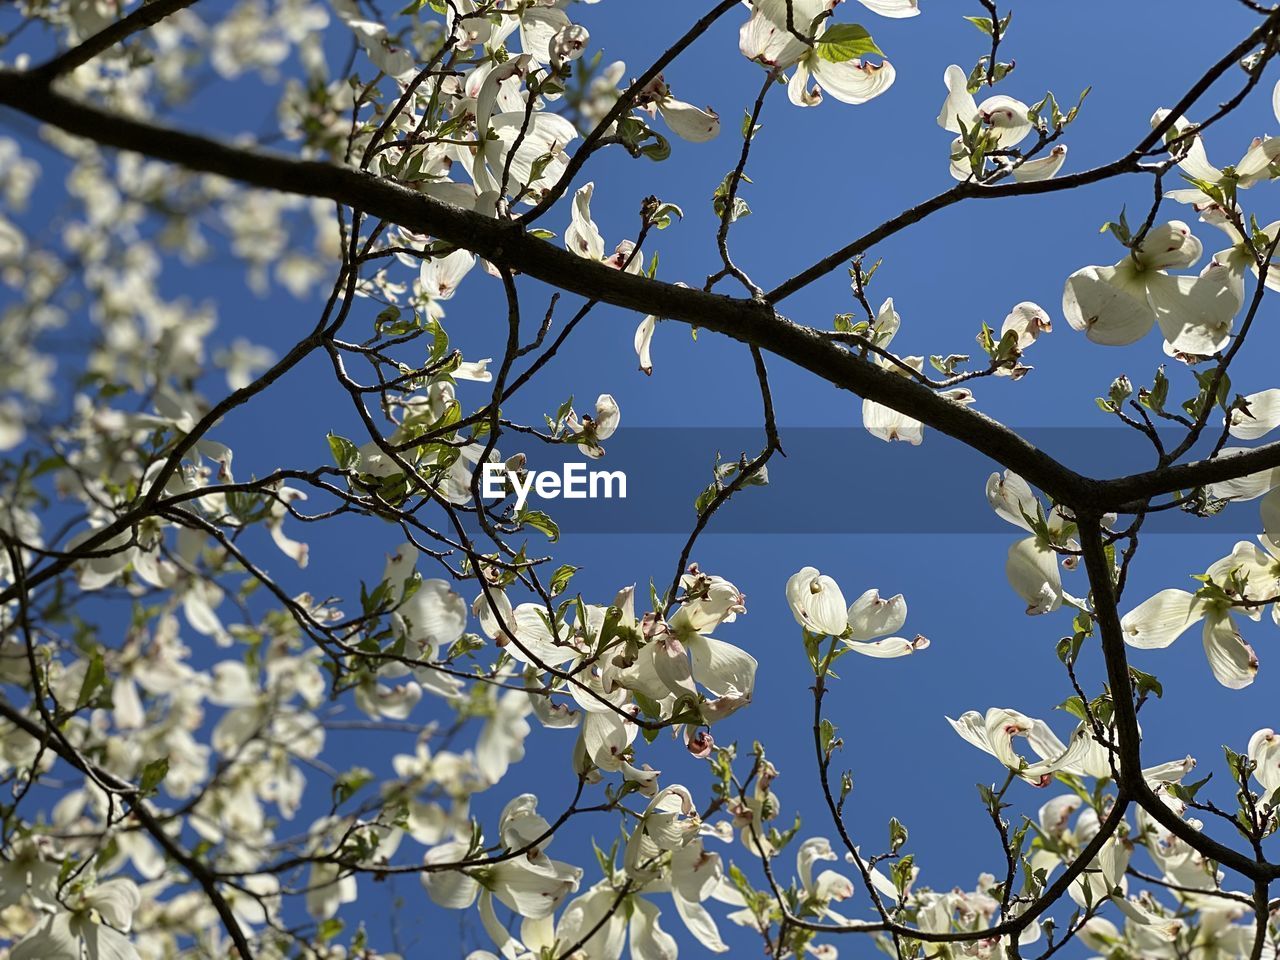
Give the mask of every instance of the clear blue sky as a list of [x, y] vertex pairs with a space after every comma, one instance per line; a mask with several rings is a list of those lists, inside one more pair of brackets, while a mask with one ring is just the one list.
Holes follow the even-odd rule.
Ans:
[[[1066, 615], [1029, 619], [1003, 578], [1004, 555], [1018, 532], [971, 533], [716, 535], [714, 525], [693, 555], [704, 569], [731, 578], [747, 595], [748, 615], [718, 634], [750, 651], [762, 662], [753, 706], [716, 730], [717, 739], [762, 740], [783, 773], [776, 786], [787, 820], [794, 809], [807, 820], [801, 836], [834, 835], [820, 808], [808, 731], [811, 676], [782, 590], [787, 576], [808, 563], [837, 578], [850, 600], [869, 586], [908, 596], [908, 629], [934, 641], [923, 655], [889, 663], [849, 657], [827, 705], [847, 744], [842, 760], [855, 772], [848, 819], [855, 838], [879, 850], [891, 815], [908, 825], [923, 885], [971, 888], [979, 871], [995, 869], [1003, 859], [972, 784], [1003, 776], [997, 762], [965, 745], [942, 717], [999, 705], [1045, 717], [1062, 734], [1073, 722], [1052, 707], [1070, 695], [1053, 646], [1070, 629]], [[1119, 259], [1120, 248], [1097, 228], [1122, 208], [1146, 210], [1151, 182], [1132, 176], [1067, 195], [963, 205], [943, 212], [875, 249], [886, 260], [870, 291], [874, 303], [893, 295], [904, 322], [894, 348], [904, 353], [969, 353], [981, 321], [997, 326], [1014, 302], [1035, 299], [1052, 314], [1056, 330], [1029, 352], [1035, 372], [1020, 383], [982, 381], [977, 388], [980, 409], [1016, 427], [1105, 426], [1093, 401], [1119, 372], [1145, 383], [1164, 358], [1155, 337], [1121, 350], [1089, 344], [1060, 317], [1061, 284], [1074, 268]], [[735, 259], [766, 289], [880, 221], [948, 187], [948, 135], [935, 125], [947, 64], [973, 65], [987, 41], [961, 17], [983, 11], [943, 0], [922, 0], [923, 15], [910, 21], [883, 20], [850, 1], [836, 18], [865, 24], [897, 68], [896, 86], [872, 104], [797, 109], [777, 90], [766, 107], [744, 194], [755, 212], [732, 232]], [[1144, 134], [1152, 111], [1173, 101], [1252, 27], [1255, 17], [1233, 2], [1087, 0], [1067, 5], [1019, 2], [1003, 54], [1019, 64], [999, 90], [1033, 103], [1049, 88], [1066, 104], [1092, 84], [1081, 118], [1068, 134], [1068, 172], [1118, 157]], [[631, 340], [638, 316], [599, 307], [512, 412], [537, 419], [571, 392], [583, 400], [608, 391], [620, 402], [624, 425], [662, 426], [758, 426], [759, 400], [746, 348], [706, 333], [694, 344], [684, 326], [661, 324], [654, 341], [655, 375], [637, 373]], [[677, 97], [717, 108], [725, 124], [720, 140], [701, 147], [677, 142], [666, 164], [598, 156], [584, 172], [598, 183], [593, 210], [609, 245], [631, 232], [641, 199], [651, 192], [685, 208], [686, 220], [655, 237], [663, 279], [698, 283], [716, 264], [711, 192], [737, 159], [739, 120], [756, 93], [761, 73], [738, 54], [736, 33], [743, 15], [731, 14], [666, 74]], [[1258, 681], [1244, 692], [1227, 691], [1212, 680], [1194, 631], [1168, 650], [1133, 655], [1135, 665], [1164, 679], [1166, 698], [1143, 711], [1151, 762], [1193, 753], [1206, 771], [1220, 767], [1222, 742], [1242, 750], [1253, 729], [1279, 723], [1280, 661], [1263, 625], [1245, 627], [1263, 663]], [[324, 459], [326, 431], [359, 435], [354, 418], [319, 360], [287, 376], [252, 412], [231, 417], [216, 435], [234, 445], [238, 476]], [[247, 336], [282, 350], [313, 323], [314, 309], [279, 294], [258, 298], [243, 287], [239, 266], [225, 261], [192, 269], [172, 265], [168, 289], [218, 299], [222, 337]], [[574, 535], [562, 541], [563, 559], [586, 567], [573, 584], [598, 603], [629, 583], [668, 582], [683, 535]], [[707, 5], [686, 0], [607, 1], [574, 9], [607, 60], [624, 59], [634, 76]], [[377, 579], [392, 532], [348, 523], [324, 539], [311, 529], [312, 566], [302, 575], [274, 557], [268, 566], [291, 588], [356, 596], [356, 578]], [[1225, 555], [1237, 537], [1208, 521], [1200, 534], [1149, 537], [1130, 578], [1129, 606]], [[442, 920], [414, 880], [390, 886], [362, 882], [361, 899], [341, 915], [382, 924], [388, 895], [402, 896], [406, 956], [444, 956], [457, 919]], [[778, 361], [770, 361], [779, 420], [785, 427], [859, 427], [859, 402]], [[493, 794], [477, 798], [477, 813], [493, 812], [520, 786], [543, 795], [546, 813], [571, 784], [568, 734], [535, 729], [526, 759]], [[470, 358], [497, 354], [504, 322], [497, 285], [477, 271], [448, 310], [450, 333]], [[949, 474], [950, 441], [930, 432], [923, 447], [872, 448], [900, 470], [928, 466], [933, 484], [958, 486], [976, 518], [986, 514], [981, 465]], [[804, 481], [836, 517], [876, 510], [881, 468], [872, 460]], [[1224, 163], [1240, 155], [1252, 136], [1277, 130], [1267, 97], [1274, 77], [1210, 139], [1210, 157]], [[241, 110], [253, 81], [207, 88], [192, 119], [226, 130], [261, 130], [262, 117]], [[842, 269], [785, 303], [789, 317], [820, 326], [853, 307]], [[1274, 333], [1264, 323], [1253, 351], [1232, 369], [1238, 392], [1273, 387]], [[650, 762], [664, 770], [663, 782], [705, 787], [705, 772], [664, 739]], [[728, 509], [786, 514], [790, 504], [774, 490], [750, 490]], [[553, 851], [596, 872], [584, 839], [558, 838]], [[1031, 812], [1056, 793], [1017, 785], [1014, 813]], [[1247, 196], [1264, 224], [1280, 214], [1265, 186]], [[351, 738], [350, 758], [383, 773], [367, 737]], [[670, 510], [691, 520], [696, 487], [672, 491]], [[665, 928], [688, 943], [674, 909], [660, 896]], [[1256, 505], [1237, 506], [1232, 530], [1252, 530]], [[759, 940], [721, 924], [730, 942], [754, 952]], [[1196, 225], [1208, 253], [1225, 246], [1214, 228]], [[1055, 451], [1051, 432], [1044, 441], [1050, 452], [1087, 456], [1075, 439]], [[1200, 120], [1227, 94], [1225, 85], [1191, 115]], [[477, 922], [469, 923], [466, 946], [489, 946]], [[547, 293], [529, 285], [530, 312], [538, 313]], [[568, 210], [545, 217], [544, 225], [562, 233]], [[840, 943], [847, 956], [865, 956], [870, 944]], [[1084, 674], [1097, 681], [1097, 657], [1090, 655]], [[779, 490], [790, 465], [775, 459]], [[1083, 576], [1074, 574], [1067, 589], [1083, 593]], [[1182, 373], [1173, 394], [1191, 393]], [[1165, 218], [1187, 216], [1169, 203]]]

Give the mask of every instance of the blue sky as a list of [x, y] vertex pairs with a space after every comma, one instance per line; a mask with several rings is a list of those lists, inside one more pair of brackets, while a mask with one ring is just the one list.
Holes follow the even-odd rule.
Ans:
[[[877, 512], [886, 475], [878, 459], [837, 457], [840, 468], [809, 477], [775, 459], [776, 490], [749, 490], [727, 509], [785, 516], [797, 496], [821, 497], [841, 533], [717, 534], [715, 524], [692, 556], [704, 569], [729, 577], [747, 594], [748, 615], [717, 633], [760, 659], [756, 702], [715, 732], [718, 740], [762, 740], [783, 773], [775, 788], [786, 812], [805, 815], [803, 835], [834, 835], [820, 808], [809, 731], [811, 674], [782, 590], [788, 575], [807, 564], [833, 575], [851, 599], [869, 587], [908, 597], [908, 630], [933, 640], [926, 653], [897, 662], [846, 658], [827, 705], [847, 744], [842, 760], [855, 774], [848, 823], [855, 838], [879, 850], [891, 815], [908, 825], [923, 885], [968, 887], [1003, 860], [972, 784], [1002, 777], [1000, 766], [950, 733], [943, 716], [1006, 705], [1046, 719], [1062, 734], [1073, 722], [1052, 708], [1070, 694], [1053, 646], [1070, 628], [1066, 615], [1029, 619], [1003, 577], [1004, 556], [1018, 532], [969, 533], [987, 517], [981, 482], [993, 466], [952, 464], [953, 442], [930, 432], [922, 449], [850, 441], [903, 474], [917, 473], [922, 501], [934, 484], [973, 516], [931, 531], [908, 519], [900, 532], [855, 535], [857, 515]], [[1015, 302], [1034, 299], [1050, 311], [1056, 329], [1029, 352], [1035, 372], [1019, 383], [989, 380], [976, 385], [979, 408], [1011, 425], [1026, 428], [1107, 426], [1092, 400], [1121, 372], [1142, 384], [1165, 358], [1155, 337], [1121, 350], [1089, 344], [1060, 317], [1062, 281], [1081, 265], [1116, 261], [1122, 250], [1097, 228], [1126, 205], [1138, 220], [1150, 199], [1149, 178], [1129, 177], [1064, 195], [966, 204], [946, 210], [874, 249], [885, 261], [869, 292], [874, 303], [893, 295], [904, 322], [894, 349], [923, 354], [969, 353], [981, 321], [997, 326]], [[962, 16], [983, 11], [937, 0], [922, 0], [923, 15], [910, 21], [883, 20], [850, 1], [836, 18], [865, 24], [897, 68], [895, 87], [871, 104], [797, 109], [777, 89], [766, 106], [743, 194], [754, 210], [731, 234], [735, 259], [766, 289], [900, 210], [947, 188], [949, 135], [935, 125], [948, 63], [971, 67], [987, 42]], [[1144, 135], [1152, 110], [1173, 104], [1256, 20], [1240, 3], [1139, 0], [1124, 4], [1089, 0], [1068, 5], [1020, 3], [1002, 54], [1019, 65], [998, 90], [1034, 103], [1048, 88], [1068, 104], [1089, 84], [1094, 89], [1068, 136], [1068, 172], [1116, 158]], [[668, 322], [657, 329], [652, 378], [638, 373], [630, 343], [638, 316], [602, 306], [511, 410], [536, 421], [572, 392], [581, 401], [609, 391], [621, 405], [624, 425], [667, 428], [759, 426], [759, 399], [745, 347]], [[741, 113], [756, 95], [760, 71], [737, 53], [736, 31], [744, 15], [731, 14], [666, 74], [677, 97], [716, 108], [725, 122], [720, 140], [700, 147], [679, 142], [662, 165], [612, 154], [591, 160], [583, 176], [598, 183], [592, 211], [610, 245], [633, 231], [640, 200], [651, 192], [684, 208], [686, 219], [654, 237], [664, 279], [698, 284], [717, 265], [710, 194], [737, 158]], [[1222, 742], [1241, 749], [1254, 729], [1276, 725], [1280, 669], [1264, 624], [1245, 628], [1263, 663], [1257, 683], [1243, 692], [1226, 691], [1213, 681], [1193, 631], [1168, 650], [1133, 655], [1134, 665], [1162, 677], [1166, 697], [1143, 711], [1151, 762], [1193, 753], [1206, 770], [1220, 768]], [[358, 423], [318, 359], [289, 374], [249, 412], [234, 414], [214, 436], [234, 446], [239, 476], [324, 460], [326, 431], [358, 436]], [[239, 266], [222, 258], [213, 264], [168, 269], [166, 288], [219, 302], [220, 337], [247, 336], [283, 351], [313, 323], [315, 304], [247, 291]], [[569, 534], [562, 540], [562, 559], [584, 566], [573, 586], [600, 603], [626, 584], [668, 583], [684, 534]], [[631, 76], [683, 31], [703, 5], [682, 0], [606, 1], [574, 10], [607, 60], [625, 59]], [[375, 580], [396, 541], [391, 530], [347, 523], [326, 536], [311, 528], [312, 566], [302, 574], [275, 556], [267, 565], [291, 588], [356, 597], [356, 579]], [[1147, 538], [1129, 582], [1128, 606], [1208, 565], [1254, 524], [1255, 506], [1244, 505], [1228, 521]], [[860, 402], [779, 361], [769, 361], [784, 446], [787, 427], [859, 427]], [[527, 759], [476, 810], [490, 813], [519, 788], [539, 793], [548, 813], [571, 783], [568, 734], [535, 729]], [[469, 358], [495, 355], [505, 323], [497, 284], [476, 272], [448, 310], [447, 327]], [[380, 918], [391, 895], [404, 897], [403, 936], [446, 940], [456, 927], [429, 906], [416, 881], [368, 884], [342, 916]], [[210, 86], [179, 120], [227, 131], [261, 130], [262, 117], [240, 109], [256, 80]], [[1221, 164], [1242, 154], [1250, 138], [1278, 128], [1268, 103], [1272, 78], [1210, 138], [1209, 156]], [[820, 326], [854, 307], [843, 269], [784, 303], [791, 318]], [[1264, 321], [1253, 350], [1233, 367], [1234, 387], [1243, 394], [1267, 388], [1276, 335]], [[651, 761], [665, 781], [705, 787], [706, 772], [663, 739]], [[670, 486], [670, 514], [692, 521], [697, 484], [678, 489], [659, 460], [638, 482]], [[1078, 432], [1041, 433], [1048, 452], [1086, 456]], [[574, 832], [552, 850], [593, 870], [584, 837]], [[1030, 812], [1056, 793], [1017, 785], [1015, 813]], [[1268, 187], [1246, 195], [1264, 224], [1280, 213]], [[1191, 116], [1201, 120], [1242, 78], [1232, 74]], [[368, 738], [350, 737], [350, 760], [368, 764]], [[528, 284], [528, 313], [539, 314], [549, 291]], [[671, 472], [687, 473], [688, 440], [679, 440]], [[1215, 228], [1195, 226], [1209, 253], [1220, 248]], [[1189, 375], [1172, 372], [1177, 399], [1190, 394]], [[568, 210], [544, 217], [542, 225], [562, 233]], [[715, 453], [713, 430], [699, 432], [707, 465]], [[756, 941], [721, 925], [733, 944], [756, 950]], [[1083, 671], [1097, 690], [1098, 658], [1090, 653]], [[353, 325], [370, 323], [375, 306], [360, 304]], [[488, 388], [472, 387], [463, 402], [482, 403]], [[664, 926], [681, 935], [681, 924], [668, 907]], [[488, 946], [474, 923], [465, 944]], [[1125, 468], [1142, 466], [1147, 452], [1136, 448]], [[1083, 593], [1083, 575], [1073, 574], [1067, 589]], [[1168, 203], [1165, 219], [1187, 215]], [[846, 956], [871, 949], [849, 943]]]

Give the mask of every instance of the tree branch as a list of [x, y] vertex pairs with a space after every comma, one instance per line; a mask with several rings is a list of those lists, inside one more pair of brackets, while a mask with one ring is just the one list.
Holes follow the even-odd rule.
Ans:
[[46, 83], [60, 76], [70, 72], [138, 32], [147, 29], [176, 12], [194, 4], [198, 0], [154, 0], [154, 2], [143, 2], [128, 15], [88, 38], [78, 45], [30, 71], [33, 76]]

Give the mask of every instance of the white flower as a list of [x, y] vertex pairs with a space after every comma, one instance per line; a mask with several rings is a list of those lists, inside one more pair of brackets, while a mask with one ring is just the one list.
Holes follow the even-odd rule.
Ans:
[[463, 249], [457, 249], [443, 256], [435, 256], [422, 260], [419, 275], [420, 293], [428, 302], [428, 310], [433, 317], [439, 318], [444, 315], [438, 304], [452, 298], [461, 282], [476, 264], [475, 254]]
[[1021, 350], [1027, 349], [1043, 334], [1052, 333], [1052, 322], [1047, 312], [1035, 302], [1023, 301], [1014, 306], [1003, 322], [1000, 331], [1001, 337], [1013, 330], [1017, 337], [1017, 347]]
[[1180, 589], [1167, 589], [1159, 592], [1126, 614], [1121, 623], [1126, 643], [1137, 648], [1154, 649], [1167, 647], [1191, 626], [1203, 620], [1203, 644], [1212, 672], [1222, 685], [1236, 690], [1252, 684], [1258, 669], [1257, 655], [1240, 635], [1229, 605], [1224, 601], [1201, 597]]
[[[475, 119], [477, 139], [475, 153], [470, 162], [472, 179], [480, 195], [498, 195], [504, 171], [510, 175], [506, 187], [508, 193], [523, 193], [523, 202], [531, 204], [538, 201], [547, 187], [558, 180], [567, 166], [566, 146], [579, 136], [572, 123], [558, 114], [543, 110], [527, 116], [525, 109], [498, 111], [500, 87], [504, 82], [527, 72], [531, 61], [529, 54], [521, 54], [490, 70], [484, 78], [476, 97]], [[540, 169], [535, 177], [534, 164]]]
[[1044, 614], [1060, 608], [1065, 598], [1057, 555], [1052, 545], [1032, 529], [1043, 520], [1045, 529], [1052, 535], [1059, 535], [1068, 521], [1056, 507], [1046, 518], [1039, 501], [1025, 480], [1012, 471], [991, 474], [987, 482], [986, 493], [989, 504], [1002, 519], [1033, 534], [1029, 537], [1015, 542], [1008, 550], [1005, 571], [1010, 584], [1027, 605], [1026, 612], [1030, 615]]
[[[1197, 134], [1179, 142], [1174, 151], [1178, 166], [1186, 177], [1200, 183], [1166, 192], [1165, 196], [1178, 202], [1190, 204], [1199, 210], [1217, 205], [1217, 201], [1202, 190], [1201, 186], [1217, 186], [1232, 190], [1247, 189], [1258, 183], [1272, 178], [1271, 165], [1280, 155], [1280, 138], [1262, 137], [1255, 138], [1239, 161], [1227, 170], [1218, 168], [1209, 162], [1202, 137]], [[1195, 127], [1181, 120], [1170, 133], [1174, 136], [1183, 137]], [[1153, 127], [1165, 122], [1170, 112], [1161, 108], [1150, 118]]]
[[10, 960], [139, 960], [139, 955], [126, 935], [131, 929], [133, 915], [141, 903], [141, 894], [133, 881], [121, 877], [98, 884], [83, 893], [74, 912], [62, 911], [48, 915], [17, 944], [10, 950]]
[[[813, 46], [804, 42], [788, 29], [784, 6], [780, 17], [777, 3], [759, 5], [740, 30], [739, 49], [744, 56], [771, 69], [783, 70], [795, 67], [788, 85], [788, 98], [797, 106], [810, 107], [820, 103], [824, 92], [847, 104], [862, 104], [884, 93], [894, 83], [895, 71], [888, 59], [876, 64], [855, 57], [842, 60], [825, 59], [823, 43], [835, 38], [836, 27], [828, 27]], [[794, 17], [797, 31], [805, 32], [809, 25], [802, 12], [798, 11]]]
[[610, 438], [616, 431], [620, 423], [620, 410], [616, 401], [610, 394], [600, 394], [595, 402], [595, 416], [583, 415], [580, 421], [576, 411], [571, 410], [566, 419], [565, 426], [570, 435], [576, 438], [579, 451], [593, 459], [603, 456], [605, 451], [599, 442]]
[[1203, 248], [1184, 222], [1173, 221], [1153, 227], [1133, 253], [1112, 266], [1087, 266], [1073, 273], [1067, 280], [1063, 296], [1063, 312], [1072, 328], [1085, 332], [1090, 340], [1107, 345], [1125, 345], [1141, 339], [1158, 323], [1172, 355], [1212, 355], [1227, 344], [1233, 320], [1242, 303], [1242, 288], [1233, 279], [1232, 269], [1214, 260], [1197, 276], [1170, 276], [1164, 269], [1190, 267], [1199, 259]]
[[[1008, 150], [1020, 143], [1033, 129], [1026, 104], [1009, 96], [995, 95], [978, 104], [968, 90], [968, 76], [962, 68], [953, 64], [944, 71], [944, 81], [948, 94], [937, 118], [938, 125], [947, 131], [958, 134], [952, 145], [951, 175], [958, 180], [967, 180], [974, 172], [964, 145], [964, 130], [971, 134], [980, 127], [987, 135], [990, 150]], [[1022, 165], [1031, 168], [1022, 175], [1028, 179], [1045, 179], [1057, 172], [1065, 155], [1065, 149], [1061, 155], [1049, 157]]]
[[820, 574], [816, 568], [805, 567], [788, 579], [786, 587], [786, 596], [796, 621], [812, 633], [821, 635], [840, 636], [846, 631], [849, 621], [845, 598], [838, 584], [829, 576]]

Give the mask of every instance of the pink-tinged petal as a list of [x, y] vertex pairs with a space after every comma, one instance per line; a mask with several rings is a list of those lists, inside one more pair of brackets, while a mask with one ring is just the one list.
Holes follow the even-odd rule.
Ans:
[[1233, 410], [1230, 415], [1230, 435], [1238, 439], [1247, 440], [1259, 439], [1280, 425], [1280, 389], [1273, 388], [1246, 396], [1247, 410]]
[[1206, 619], [1203, 636], [1204, 649], [1215, 678], [1224, 686], [1233, 689], [1241, 689], [1250, 685], [1255, 679], [1258, 669], [1258, 659], [1253, 650], [1240, 634], [1232, 617], [1228, 613]]
[[1183, 221], [1174, 220], [1152, 227], [1136, 250], [1136, 256], [1143, 266], [1151, 269], [1182, 268], [1193, 266], [1199, 259], [1203, 251], [1202, 243], [1193, 235], [1189, 226]]
[[886, 60], [878, 64], [856, 59], [839, 62], [832, 62], [818, 58], [813, 59], [813, 73], [819, 85], [836, 99], [848, 104], [856, 105], [868, 102], [888, 90], [894, 82], [895, 72], [891, 63]]
[[1013, 179], [1018, 182], [1031, 182], [1052, 179], [1061, 169], [1064, 164], [1068, 150], [1067, 145], [1059, 144], [1053, 148], [1047, 156], [1038, 159], [1027, 161], [1013, 168], [1012, 173]]
[[686, 141], [697, 143], [707, 142], [717, 137], [720, 131], [720, 119], [714, 110], [699, 108], [691, 104], [673, 98], [669, 98], [659, 105], [659, 111], [664, 120], [674, 133]]

